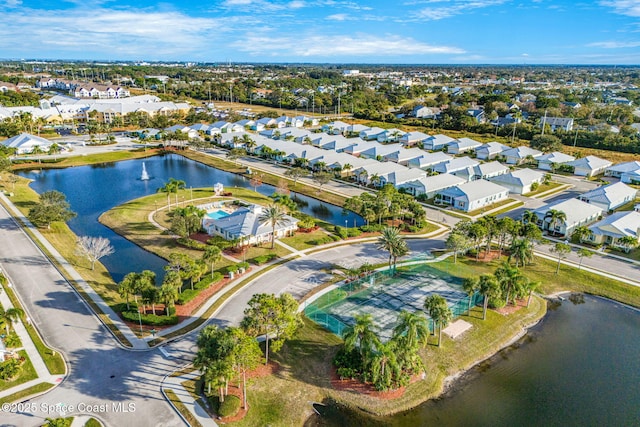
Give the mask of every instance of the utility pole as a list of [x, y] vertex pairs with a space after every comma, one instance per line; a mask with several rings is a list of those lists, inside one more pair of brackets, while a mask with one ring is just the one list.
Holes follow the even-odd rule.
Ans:
[[542, 135], [544, 135], [546, 123], [547, 111], [545, 108], [545, 112], [542, 123]]

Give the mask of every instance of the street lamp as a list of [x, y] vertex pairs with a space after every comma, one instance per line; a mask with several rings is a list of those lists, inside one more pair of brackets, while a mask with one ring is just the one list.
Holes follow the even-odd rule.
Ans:
[[141, 314], [139, 310], [139, 307], [138, 309], [139, 321], [140, 331], [141, 335], [143, 332], [141, 320]]

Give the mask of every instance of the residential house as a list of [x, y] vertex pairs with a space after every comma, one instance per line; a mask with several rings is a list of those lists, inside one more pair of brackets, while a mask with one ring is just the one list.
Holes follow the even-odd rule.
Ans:
[[374, 127], [363, 130], [359, 133], [359, 137], [363, 139], [364, 140], [375, 140], [377, 141], [379, 136], [385, 132], [385, 130], [381, 128], [377, 127]]
[[410, 147], [418, 144], [419, 143], [423, 143], [430, 135], [417, 131], [412, 131], [414, 132], [409, 132], [405, 134], [400, 137], [399, 142], [406, 147]]
[[341, 135], [331, 135], [319, 134], [322, 136], [318, 137], [317, 135], [311, 135], [312, 145], [317, 146], [323, 149], [327, 150], [331, 150], [339, 153], [344, 152], [344, 150], [362, 141], [360, 138], [346, 138]]
[[334, 134], [334, 135], [346, 133], [348, 128], [350, 125], [344, 122], [340, 121], [336, 121], [326, 124], [321, 127], [322, 132], [329, 134]]
[[476, 158], [482, 160], [488, 160], [493, 159], [505, 151], [511, 148], [495, 141], [487, 143], [475, 148]]
[[437, 151], [432, 153], [425, 153], [420, 157], [411, 159], [407, 162], [407, 166], [411, 168], [419, 168], [424, 170], [431, 169], [436, 165], [450, 161], [453, 157], [441, 151]]
[[412, 117], [418, 118], [433, 119], [437, 118], [438, 112], [439, 114], [439, 109], [420, 105], [413, 108], [413, 109], [409, 115]]
[[242, 120], [238, 120], [235, 124], [243, 127], [246, 129], [251, 129], [254, 125], [255, 127], [255, 120], [251, 119], [240, 119]]
[[484, 108], [468, 108], [467, 110], [467, 114], [475, 119], [477, 123], [484, 123], [485, 119], [485, 115]]
[[377, 137], [378, 142], [384, 143], [393, 142], [399, 142], [400, 138], [406, 133], [396, 128], [394, 128], [384, 130], [384, 132], [380, 133]]
[[189, 128], [199, 133], [208, 133], [206, 132], [210, 129], [210, 125], [198, 123], [196, 124], [190, 125]]
[[574, 156], [569, 155], [559, 152], [553, 152], [546, 154], [537, 157], [538, 164], [538, 168], [544, 170], [551, 171], [563, 164], [576, 160]]
[[540, 184], [544, 179], [544, 174], [541, 172], [527, 168], [514, 170], [514, 171], [491, 178], [490, 180], [504, 187], [509, 189], [510, 193], [519, 194], [525, 194], [533, 191], [531, 187], [534, 183]]
[[284, 215], [284, 220], [275, 225], [275, 234], [272, 225], [263, 219], [263, 207], [258, 205], [252, 205], [248, 207], [242, 207], [227, 215], [217, 218], [213, 218], [205, 215], [202, 222], [203, 227], [209, 235], [222, 237], [226, 240], [239, 240], [245, 244], [252, 245], [270, 241], [273, 234], [275, 238], [279, 238], [289, 236], [293, 234], [297, 228], [298, 219], [288, 215]]
[[441, 150], [455, 139], [442, 134], [436, 134], [438, 135], [429, 136], [423, 140], [423, 148], [426, 150], [437, 151]]
[[389, 173], [381, 175], [380, 184], [382, 187], [386, 184], [393, 184], [396, 188], [401, 185], [405, 183], [426, 177], [426, 172], [422, 170], [418, 169], [412, 169], [401, 167]]
[[410, 160], [422, 157], [426, 154], [425, 151], [415, 147], [410, 148], [401, 148], [398, 150], [389, 153], [382, 156], [384, 161], [391, 161], [406, 166]]
[[[467, 170], [472, 169], [480, 163], [476, 160], [466, 156], [462, 157], [454, 158], [446, 162], [435, 165], [432, 170], [439, 173], [453, 173]], [[469, 172], [470, 176], [473, 172]]]
[[[534, 211], [535, 214], [538, 219], [537, 224], [543, 231], [547, 231], [564, 236], [569, 237], [577, 227], [589, 225], [600, 218], [604, 212], [603, 208], [572, 198], [544, 205]], [[566, 220], [551, 222], [551, 217], [546, 215], [552, 210], [565, 213]]]
[[[610, 176], [616, 178], [620, 178], [622, 182], [631, 183], [631, 178], [635, 173], [640, 172], [640, 161], [632, 161], [613, 165], [609, 167], [605, 170], [605, 176]], [[626, 179], [623, 180], [623, 175], [626, 175]]]
[[576, 159], [565, 164], [574, 168], [574, 175], [581, 176], [592, 177], [604, 173], [606, 169], [612, 165], [612, 162], [595, 156], [587, 156], [582, 158]]
[[191, 139], [198, 137], [198, 131], [195, 130], [187, 126], [177, 125], [175, 125], [168, 128], [164, 129], [165, 133], [169, 134], [173, 134], [180, 133], [187, 136], [190, 140]]
[[447, 153], [455, 155], [460, 154], [474, 150], [482, 145], [480, 142], [474, 140], [469, 138], [463, 137], [450, 142], [447, 146]]
[[371, 185], [382, 186], [382, 177], [387, 181], [389, 175], [406, 167], [390, 162], [376, 162], [353, 169], [353, 174], [358, 182], [367, 185]]
[[509, 168], [496, 161], [492, 162], [482, 163], [473, 167], [454, 172], [455, 175], [461, 177], [467, 181], [471, 181], [481, 179], [489, 180], [495, 177], [509, 173]]
[[540, 127], [546, 126], [550, 127], [553, 132], [557, 129], [561, 129], [567, 131], [572, 131], [574, 123], [574, 118], [550, 117], [543, 117], [540, 123]]
[[640, 169], [639, 169], [632, 171], [622, 174], [621, 178], [621, 182], [636, 185], [640, 185]]
[[440, 174], [438, 175], [423, 177], [413, 181], [408, 181], [399, 185], [398, 188], [405, 188], [408, 192], [414, 196], [418, 196], [422, 194], [425, 194], [427, 198], [432, 198], [440, 191], [449, 188], [458, 186], [466, 182], [464, 179], [451, 174]]
[[509, 190], [497, 184], [484, 180], [476, 180], [445, 189], [438, 192], [436, 197], [439, 198], [440, 202], [449, 205], [466, 212], [474, 211], [504, 200], [508, 199]]
[[27, 154], [33, 152], [36, 147], [43, 152], [48, 152], [52, 144], [52, 141], [37, 136], [26, 133], [22, 133], [20, 134], [0, 142], [5, 147], [15, 149], [16, 154]]
[[621, 182], [614, 183], [602, 186], [588, 192], [584, 193], [578, 197], [581, 200], [601, 208], [605, 211], [610, 211], [635, 200], [637, 194], [637, 190]]
[[623, 247], [618, 241], [625, 237], [634, 237], [637, 242], [640, 237], [640, 212], [636, 211], [623, 211], [611, 214], [602, 220], [590, 226], [589, 229], [591, 233], [587, 240], [594, 244], [606, 244], [610, 246]]
[[537, 150], [524, 146], [513, 148], [506, 150], [501, 153], [501, 156], [505, 158], [505, 162], [508, 164], [513, 164], [517, 165], [522, 163], [530, 157], [534, 159], [543, 155], [541, 151]]
[[369, 127], [364, 125], [358, 124], [351, 124], [353, 125], [348, 125], [346, 131], [348, 134], [359, 135], [363, 131], [370, 129]]

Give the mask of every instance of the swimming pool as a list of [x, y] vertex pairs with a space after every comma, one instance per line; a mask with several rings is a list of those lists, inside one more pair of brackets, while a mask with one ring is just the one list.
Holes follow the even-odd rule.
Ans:
[[220, 219], [229, 216], [229, 213], [226, 212], [221, 210], [219, 210], [215, 211], [209, 212], [205, 215], [208, 217], [214, 219]]

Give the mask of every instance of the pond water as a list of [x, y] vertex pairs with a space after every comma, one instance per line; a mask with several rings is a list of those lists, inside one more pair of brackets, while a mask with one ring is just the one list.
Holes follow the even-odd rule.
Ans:
[[439, 399], [427, 402], [410, 411], [390, 417], [376, 418], [363, 416], [335, 406], [328, 407], [324, 417], [313, 416], [306, 425], [326, 426], [553, 426], [640, 426], [640, 312], [610, 301], [588, 296], [576, 295], [561, 303], [551, 302], [548, 315], [521, 340], [465, 374], [446, 395]]
[[[237, 187], [252, 188], [248, 179], [239, 175], [219, 170], [177, 155], [171, 154], [149, 158], [61, 169], [20, 172], [20, 175], [33, 180], [31, 187], [38, 193], [54, 190], [64, 193], [77, 217], [68, 222], [70, 227], [77, 235], [101, 236], [109, 239], [116, 250], [114, 254], [101, 260], [117, 283], [129, 272], [147, 269], [154, 271], [161, 279], [165, 261], [121, 237], [98, 222], [98, 217], [104, 212], [130, 200], [154, 193], [172, 177], [186, 182], [187, 187], [210, 187], [219, 182], [226, 187]], [[291, 196], [300, 201], [300, 211], [336, 225], [361, 225], [365, 222], [361, 217], [351, 212], [344, 214], [342, 208], [310, 197], [296, 194]], [[264, 184], [256, 188], [259, 193], [268, 196], [275, 192], [275, 186]], [[143, 162], [150, 179], [141, 181]]]

